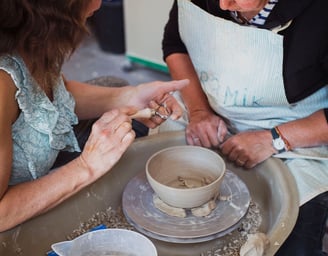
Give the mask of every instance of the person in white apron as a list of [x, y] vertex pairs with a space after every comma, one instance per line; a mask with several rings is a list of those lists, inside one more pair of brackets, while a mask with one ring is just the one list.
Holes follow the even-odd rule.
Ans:
[[276, 255], [328, 255], [321, 250], [328, 210], [328, 79], [328, 17], [325, 12], [328, 8], [328, 1], [323, 0], [175, 0], [164, 32], [163, 45], [163, 54], [171, 75], [175, 79], [188, 78], [192, 82], [177, 95], [185, 109], [185, 115], [178, 121], [168, 122], [160, 127], [159, 131], [185, 129], [188, 144], [209, 147], [219, 147], [229, 160], [246, 168], [251, 168], [272, 156], [281, 158], [289, 168], [296, 181], [300, 199], [300, 211], [296, 226], [289, 237], [279, 250]]

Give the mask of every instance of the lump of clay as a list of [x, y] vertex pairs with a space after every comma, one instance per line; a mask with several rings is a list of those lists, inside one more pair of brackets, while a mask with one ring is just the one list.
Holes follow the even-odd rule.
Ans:
[[207, 216], [216, 208], [216, 204], [215, 200], [210, 200], [210, 201], [199, 207], [193, 208], [192, 207], [191, 212], [194, 216], [199, 217], [203, 217]]
[[265, 251], [268, 247], [270, 243], [270, 242], [266, 234], [262, 233], [257, 233], [253, 234], [248, 234], [247, 239], [247, 241], [242, 246], [240, 250], [240, 256], [263, 256]]
[[186, 213], [185, 209], [181, 208], [174, 207], [169, 205], [164, 202], [156, 195], [153, 196], [153, 201], [156, 208], [165, 213], [171, 216], [179, 217], [183, 218], [186, 217]]
[[210, 184], [212, 181], [209, 179], [211, 178], [205, 177], [194, 178], [190, 177], [184, 177], [178, 176], [179, 187], [190, 188], [196, 188], [204, 186]]

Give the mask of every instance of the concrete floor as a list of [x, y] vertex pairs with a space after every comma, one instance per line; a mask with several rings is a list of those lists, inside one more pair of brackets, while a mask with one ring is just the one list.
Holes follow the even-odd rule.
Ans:
[[101, 76], [113, 76], [125, 79], [129, 84], [133, 85], [156, 80], [166, 81], [170, 80], [170, 76], [166, 73], [135, 64], [133, 69], [127, 72], [123, 68], [130, 63], [129, 62], [124, 54], [114, 54], [103, 51], [99, 46], [94, 36], [91, 35], [86, 38], [72, 56], [68, 62], [64, 64], [63, 71], [66, 78], [74, 80], [83, 81], [89, 80]]

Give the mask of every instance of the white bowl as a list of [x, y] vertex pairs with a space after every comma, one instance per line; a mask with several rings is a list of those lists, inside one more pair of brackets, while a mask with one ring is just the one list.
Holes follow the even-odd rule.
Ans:
[[146, 163], [146, 176], [149, 183], [153, 190], [163, 202], [174, 207], [185, 208], [192, 208], [200, 206], [209, 201], [218, 194], [225, 173], [226, 167], [224, 160], [218, 154], [211, 150], [202, 147], [185, 145], [187, 146], [176, 146], [167, 148], [159, 151], [151, 156]]
[[123, 229], [111, 228], [113, 229], [107, 229], [94, 231], [86, 233], [70, 241], [59, 242], [51, 246], [55, 253], [61, 256], [73, 256], [80, 255], [78, 256], [97, 255], [120, 255], [149, 256], [157, 256], [157, 251], [153, 243], [148, 238], [137, 232]]

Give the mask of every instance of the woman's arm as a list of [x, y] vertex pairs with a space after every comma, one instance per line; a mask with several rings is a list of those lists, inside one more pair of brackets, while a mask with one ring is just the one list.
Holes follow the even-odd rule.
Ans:
[[[16, 89], [10, 77], [5, 80], [0, 77], [0, 171], [0, 232], [11, 228], [54, 207], [66, 199], [70, 197], [108, 172], [117, 162], [135, 138], [135, 134], [132, 128], [131, 119], [128, 115], [117, 108], [126, 105], [131, 105], [141, 109], [152, 100], [160, 102], [165, 101], [172, 110], [174, 115], [179, 115], [180, 108], [176, 108], [176, 104], [169, 92], [180, 89], [188, 84], [188, 80], [167, 82], [157, 82], [128, 87], [116, 88], [97, 87], [77, 82], [70, 82], [66, 85], [77, 99], [77, 112], [86, 118], [102, 115], [94, 124], [90, 135], [80, 156], [67, 164], [36, 180], [26, 182], [12, 186], [8, 186], [12, 167], [12, 140], [11, 127], [18, 115], [18, 108], [15, 98]], [[9, 86], [13, 87], [10, 91], [3, 89]], [[106, 110], [116, 108], [110, 112]], [[129, 107], [123, 110], [130, 111]]]
[[52, 208], [58, 204], [79, 191], [96, 180], [110, 170], [112, 166], [116, 163], [134, 139], [135, 135], [132, 129], [131, 123], [131, 119], [126, 115], [117, 110], [106, 113], [94, 124], [92, 132], [82, 153], [81, 156], [64, 166], [39, 179], [22, 183], [18, 185], [8, 186], [12, 169], [13, 153], [12, 130], [12, 125], [17, 119], [19, 114], [19, 110], [15, 96], [17, 89], [9, 75], [0, 69], [0, 177], [0, 232], [4, 231], [13, 227]]
[[279, 124], [279, 129], [283, 135], [288, 141], [291, 147], [291, 148], [304, 147], [310, 147], [324, 145], [328, 145], [328, 125], [324, 110], [320, 110], [305, 118], [293, 121], [280, 125]]
[[[12, 156], [13, 152], [12, 135], [11, 127], [19, 115], [19, 110], [15, 96], [17, 89], [9, 75], [3, 71], [0, 71], [0, 160], [0, 232], [10, 228], [27, 219], [40, 213], [47, 208], [62, 200], [68, 195], [79, 187], [78, 183], [83, 184], [82, 180], [78, 181], [79, 177], [72, 179], [68, 178], [68, 173], [71, 172], [72, 176], [77, 174], [68, 170], [52, 174], [42, 179], [31, 182], [27, 182], [17, 186], [8, 186], [12, 168]], [[85, 178], [86, 182], [89, 179]]]
[[129, 86], [123, 87], [109, 87], [93, 85], [77, 81], [69, 80], [71, 81], [65, 81], [66, 88], [73, 96], [75, 100], [76, 104], [75, 111], [78, 116], [80, 120], [97, 118], [110, 109], [117, 108], [120, 97], [122, 90], [126, 90]]
[[[8, 187], [0, 201], [0, 233], [14, 227], [19, 224], [52, 208], [90, 183], [89, 176], [91, 176], [86, 169], [76, 163], [70, 163], [59, 170], [49, 174], [39, 179]], [[4, 182], [3, 175], [1, 178], [1, 185], [8, 184], [8, 181]]]
[[[186, 139], [188, 144], [207, 147], [218, 146], [225, 136], [227, 132], [226, 126], [222, 119], [220, 118], [214, 113], [209, 105], [207, 98], [202, 89], [197, 74], [189, 57], [185, 46], [181, 39], [179, 32], [178, 15], [178, 10], [177, 1], [175, 0], [172, 7], [169, 15], [169, 19], [165, 27], [162, 43], [163, 55], [163, 59], [167, 64], [171, 75], [173, 79], [179, 79], [188, 78], [190, 81], [190, 85], [182, 90], [181, 93], [184, 103], [187, 108], [189, 116], [189, 122], [186, 128]], [[192, 2], [206, 10], [207, 1], [199, 0]]]
[[7, 189], [11, 171], [12, 163], [12, 138], [11, 127], [17, 118], [19, 114], [19, 109], [16, 101], [15, 96], [17, 89], [12, 80], [10, 76], [4, 71], [0, 70], [0, 142], [1, 140], [0, 147], [0, 200]]
[[211, 107], [210, 107], [206, 96], [202, 89], [198, 76], [194, 68], [190, 58], [187, 54], [176, 53], [176, 54], [169, 55], [166, 59], [166, 62], [168, 66], [170, 74], [173, 79], [183, 79], [187, 78], [191, 81], [188, 87], [184, 88], [180, 91], [186, 106], [190, 115], [191, 115], [195, 112], [200, 111], [205, 111], [212, 112]]
[[[260, 130], [258, 131], [248, 131], [239, 133], [229, 138], [220, 146], [223, 154], [230, 160], [241, 166], [248, 168], [251, 168], [265, 160], [277, 152], [272, 145], [272, 136], [270, 130]], [[279, 130], [283, 136], [288, 142], [291, 148], [303, 148], [324, 145], [328, 145], [328, 124], [323, 110], [319, 110], [308, 117], [279, 125]]]
[[[92, 183], [109, 171], [133, 141], [135, 137], [131, 124], [130, 118], [116, 110], [103, 114], [103, 116], [93, 125], [92, 131], [83, 151], [80, 156], [67, 164], [38, 179], [22, 183], [8, 187], [8, 177], [11, 171], [11, 159], [12, 152], [11, 148], [1, 143], [0, 147], [1, 151], [0, 165], [1, 171], [0, 181], [1, 187], [6, 188], [2, 193], [0, 201], [0, 232], [7, 230], [31, 218], [47, 211], [78, 192], [83, 188]], [[3, 158], [7, 155], [7, 159]]]
[[181, 90], [181, 95], [188, 111], [189, 117], [189, 123], [186, 129], [186, 137], [188, 144], [194, 145], [198, 145], [206, 147], [217, 146], [222, 142], [227, 132], [226, 126], [221, 118], [214, 113], [209, 104], [206, 96], [202, 89], [199, 79], [190, 58], [187, 54], [176, 53], [168, 56], [166, 60], [170, 73], [173, 79], [180, 79], [187, 78], [191, 81], [189, 85]]
[[157, 104], [161, 104], [165, 102], [166, 106], [171, 114], [171, 118], [174, 119], [181, 115], [181, 110], [178, 103], [175, 100], [169, 93], [179, 90], [188, 85], [189, 81], [185, 79], [185, 80], [162, 82], [158, 81], [142, 84], [135, 86], [111, 87], [97, 86], [75, 81], [66, 81], [66, 87], [72, 94], [76, 102], [76, 112], [80, 119], [89, 119], [98, 117], [108, 110], [130, 106], [140, 109], [147, 107], [155, 107], [149, 104], [154, 101]]

